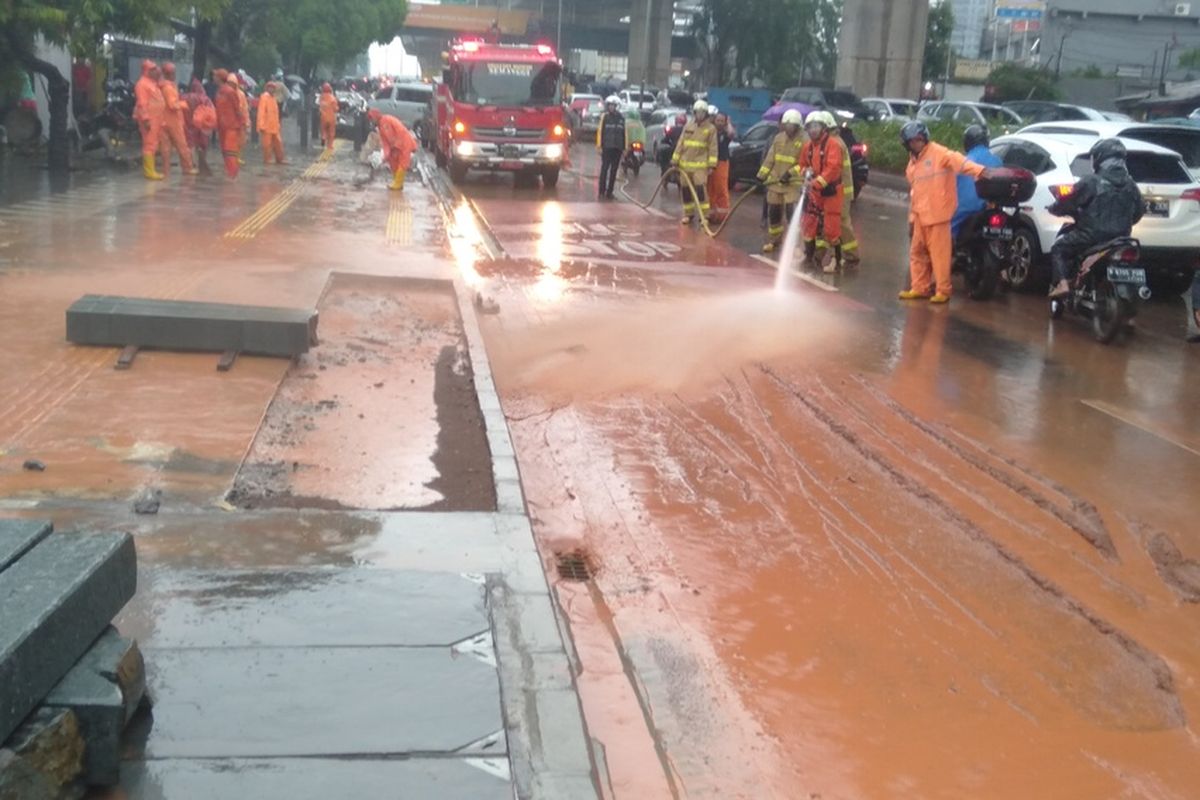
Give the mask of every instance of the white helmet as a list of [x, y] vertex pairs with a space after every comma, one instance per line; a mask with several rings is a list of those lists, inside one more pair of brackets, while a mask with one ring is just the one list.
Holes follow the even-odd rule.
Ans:
[[709, 105], [707, 108], [707, 113], [711, 116], [716, 116], [719, 112], [719, 108], [714, 105]]
[[604, 101], [606, 105], [620, 105], [620, 98], [616, 95], [610, 95]]
[[709, 114], [709, 106], [706, 100], [696, 100], [693, 106], [693, 112], [698, 114], [701, 113]]
[[825, 113], [819, 110], [815, 110], [810, 112], [804, 121], [805, 127], [815, 124], [819, 124], [828, 127], [828, 123], [826, 122]]
[[800, 111], [793, 108], [785, 111], [781, 120], [781, 124], [787, 125], [789, 124], [798, 125], [803, 125], [804, 119]]

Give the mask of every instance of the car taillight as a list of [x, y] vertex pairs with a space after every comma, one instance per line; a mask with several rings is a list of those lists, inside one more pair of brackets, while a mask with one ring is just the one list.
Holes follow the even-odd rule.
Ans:
[[995, 213], [990, 216], [988, 224], [992, 227], [1002, 227], [1005, 223], [1006, 219], [1005, 215], [999, 213]]
[[1132, 263], [1137, 261], [1139, 257], [1139, 252], [1137, 248], [1133, 247], [1123, 247], [1114, 254], [1116, 260], [1126, 263]]
[[1200, 188], [1195, 189], [1189, 189], [1184, 191], [1181, 196], [1181, 200], [1191, 200], [1200, 202]]
[[869, 148], [867, 144], [863, 143], [864, 144], [856, 144], [851, 147], [851, 154], [855, 156], [867, 157], [869, 152]]
[[1064, 199], [1072, 194], [1073, 194], [1075, 188], [1074, 184], [1061, 184], [1057, 185], [1053, 185], [1049, 188], [1052, 194], [1056, 199]]
[[632, 145], [632, 150], [639, 151], [643, 149], [643, 144], [640, 142], [634, 142]]

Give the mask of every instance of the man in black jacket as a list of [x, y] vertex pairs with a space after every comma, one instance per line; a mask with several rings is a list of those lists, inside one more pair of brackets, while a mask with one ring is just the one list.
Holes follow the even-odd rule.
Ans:
[[1051, 250], [1051, 261], [1054, 284], [1050, 291], [1050, 297], [1062, 297], [1070, 292], [1069, 280], [1074, 276], [1079, 256], [1095, 245], [1129, 235], [1144, 213], [1144, 204], [1139, 188], [1128, 172], [1125, 161], [1126, 149], [1118, 139], [1099, 140], [1090, 150], [1093, 172], [1076, 183], [1071, 193], [1056, 200], [1049, 210], [1055, 215], [1074, 217], [1075, 226], [1057, 239]]
[[613, 199], [613, 192], [617, 171], [626, 147], [626, 119], [619, 111], [620, 99], [614, 95], [605, 100], [606, 109], [600, 120], [597, 132], [597, 148], [601, 155], [601, 166], [598, 189], [598, 199]]

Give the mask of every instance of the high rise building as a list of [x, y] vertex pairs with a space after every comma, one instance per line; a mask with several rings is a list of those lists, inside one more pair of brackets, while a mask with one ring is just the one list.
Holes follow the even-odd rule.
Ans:
[[963, 58], [970, 59], [980, 59], [983, 36], [989, 22], [992, 0], [940, 0], [944, 2], [950, 2], [953, 8], [954, 26], [950, 42], [952, 50]]

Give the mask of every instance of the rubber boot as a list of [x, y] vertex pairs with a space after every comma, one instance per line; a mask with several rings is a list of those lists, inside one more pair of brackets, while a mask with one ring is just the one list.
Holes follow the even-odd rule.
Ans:
[[390, 190], [401, 191], [403, 190], [406, 174], [406, 169], [400, 168], [394, 172], [393, 180], [389, 187]]
[[149, 180], [163, 180], [164, 176], [158, 172], [155, 163], [155, 153], [147, 153], [143, 155], [143, 173], [145, 178]]
[[823, 271], [826, 274], [836, 274], [841, 270], [843, 257], [841, 245], [833, 245], [832, 250], [832, 257], [828, 263], [824, 266]]
[[815, 241], [806, 241], [804, 244], [804, 253], [800, 265], [800, 270], [813, 269], [817, 265], [816, 254], [816, 242]]

